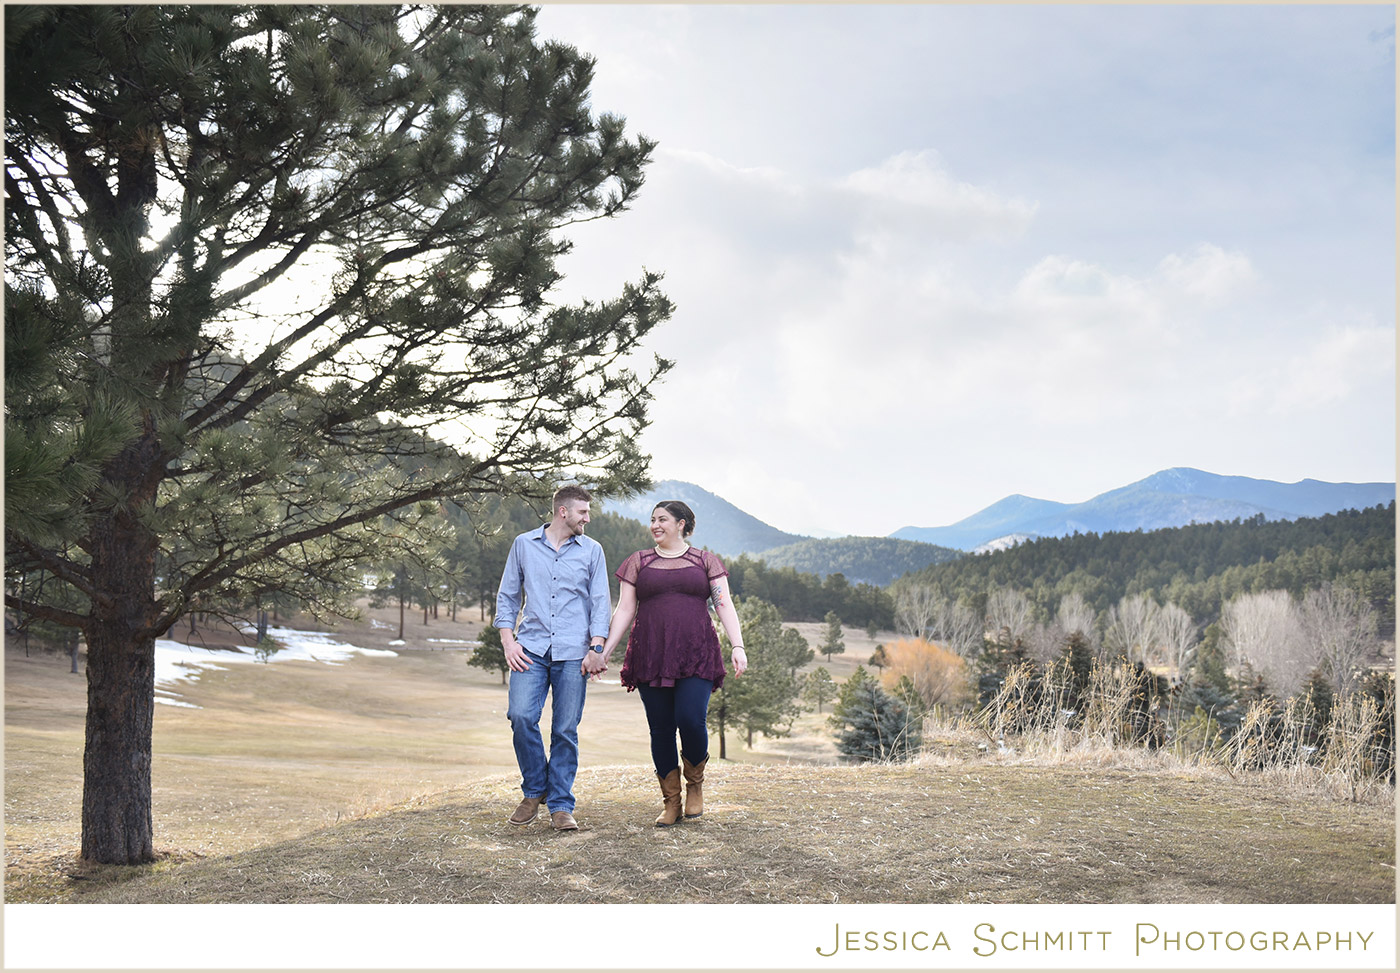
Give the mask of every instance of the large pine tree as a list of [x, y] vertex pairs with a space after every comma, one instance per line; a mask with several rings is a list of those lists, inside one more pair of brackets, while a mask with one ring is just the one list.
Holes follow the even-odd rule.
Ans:
[[628, 367], [640, 340], [671, 311], [652, 273], [607, 302], [558, 307], [548, 300], [569, 224], [619, 214], [635, 196], [653, 145], [625, 135], [622, 119], [590, 110], [591, 60], [569, 46], [536, 40], [532, 10], [505, 6], [6, 6], [6, 603], [16, 614], [82, 630], [88, 645], [88, 693], [81, 854], [107, 864], [153, 859], [151, 797], [154, 639], [194, 605], [245, 601], [273, 589], [329, 605], [343, 597], [352, 566], [412, 534], [415, 505], [521, 485], [545, 493], [564, 474], [605, 487], [638, 482], [646, 465], [634, 446], [652, 386], [669, 363]]

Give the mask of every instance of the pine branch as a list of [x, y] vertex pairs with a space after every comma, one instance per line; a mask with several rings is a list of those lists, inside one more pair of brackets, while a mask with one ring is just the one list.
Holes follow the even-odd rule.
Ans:
[[57, 624], [64, 627], [84, 629], [90, 617], [46, 604], [29, 601], [7, 591], [4, 597], [6, 606], [31, 617], [37, 618]]

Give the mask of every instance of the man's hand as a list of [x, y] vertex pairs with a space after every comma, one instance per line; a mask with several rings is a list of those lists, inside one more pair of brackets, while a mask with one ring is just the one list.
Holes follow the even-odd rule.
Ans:
[[595, 679], [608, 669], [603, 653], [590, 650], [581, 662], [581, 672], [591, 680]]
[[512, 671], [521, 672], [527, 671], [531, 666], [526, 653], [511, 633], [503, 631], [502, 636], [503, 649], [508, 665]]

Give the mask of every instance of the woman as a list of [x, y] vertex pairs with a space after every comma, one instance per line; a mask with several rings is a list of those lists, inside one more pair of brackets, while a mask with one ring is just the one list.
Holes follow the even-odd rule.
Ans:
[[[654, 507], [650, 526], [656, 547], [631, 554], [615, 572], [621, 583], [618, 604], [603, 651], [604, 665], [624, 636], [630, 635], [621, 673], [621, 684], [640, 693], [650, 729], [652, 757], [663, 797], [663, 809], [655, 823], [659, 828], [673, 825], [681, 818], [681, 776], [683, 768], [686, 785], [684, 817], [699, 817], [703, 811], [702, 782], [708, 755], [707, 713], [710, 694], [721, 686], [726, 673], [719, 643], [706, 603], [712, 600], [731, 645], [735, 677], [748, 668], [739, 622], [729, 591], [726, 569], [714, 554], [691, 547], [686, 540], [695, 528], [695, 514], [683, 501], [662, 501]], [[680, 761], [675, 741], [680, 732]]]

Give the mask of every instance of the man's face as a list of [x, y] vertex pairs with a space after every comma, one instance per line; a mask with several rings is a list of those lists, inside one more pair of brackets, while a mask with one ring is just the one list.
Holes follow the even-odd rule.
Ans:
[[583, 535], [590, 518], [590, 506], [588, 502], [580, 500], [576, 500], [560, 507], [563, 512], [563, 522], [571, 535]]

